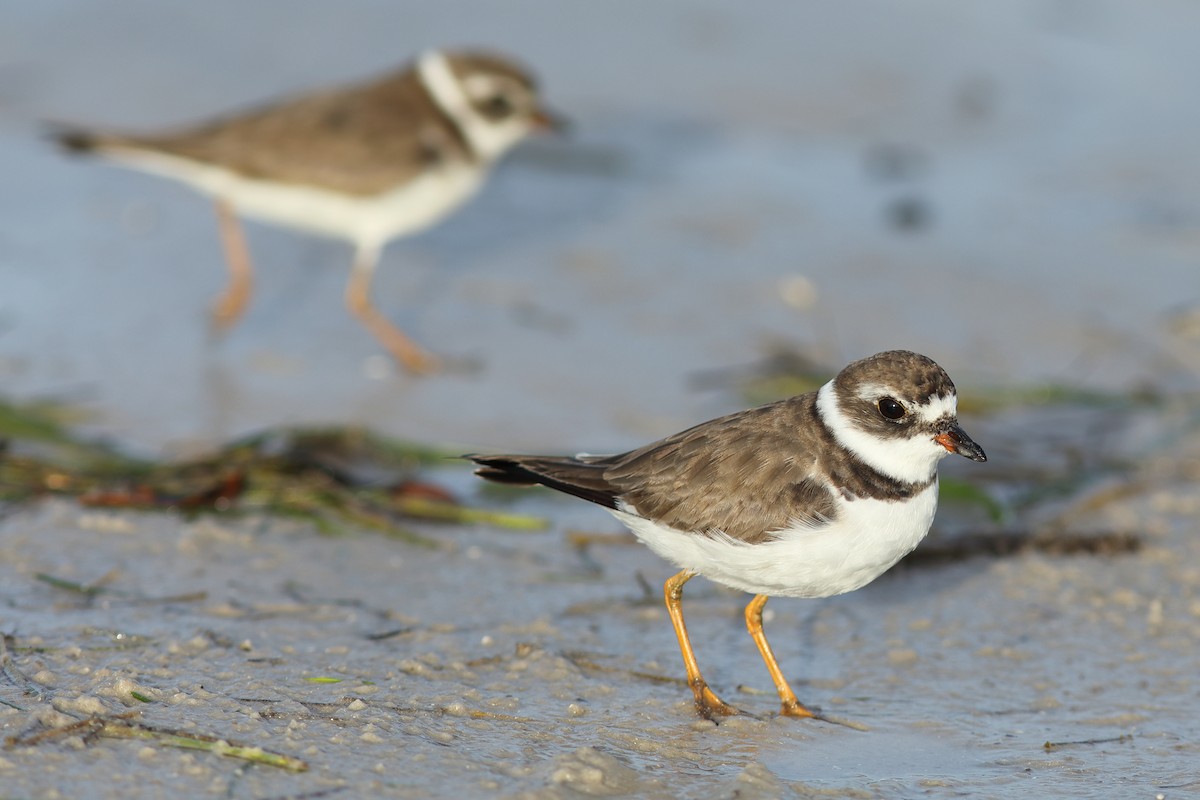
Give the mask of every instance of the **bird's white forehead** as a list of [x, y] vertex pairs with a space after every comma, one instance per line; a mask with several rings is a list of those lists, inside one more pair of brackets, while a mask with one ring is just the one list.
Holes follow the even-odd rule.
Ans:
[[903, 401], [896, 390], [882, 384], [872, 383], [863, 385], [856, 393], [859, 398], [868, 402], [873, 403], [881, 398], [891, 396], [904, 403], [906, 409], [924, 422], [933, 423], [948, 416], [954, 418], [957, 414], [957, 395], [953, 393], [946, 395], [935, 395], [923, 404], [913, 404]]

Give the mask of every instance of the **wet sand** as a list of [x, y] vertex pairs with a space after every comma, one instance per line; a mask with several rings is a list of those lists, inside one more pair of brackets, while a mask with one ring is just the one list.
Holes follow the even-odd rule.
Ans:
[[[23, 742], [0, 753], [6, 797], [128, 796], [443, 796], [850, 797], [979, 794], [995, 797], [1042, 796], [1184, 796], [1195, 789], [1200, 602], [1194, 478], [1179, 480], [1179, 464], [1200, 465], [1200, 442], [1193, 440], [1189, 461], [1161, 460], [1152, 488], [1104, 506], [1084, 527], [1135, 525], [1145, 538], [1139, 553], [1114, 557], [1054, 557], [1036, 553], [899, 567], [859, 593], [822, 601], [773, 600], [767, 625], [777, 653], [803, 700], [861, 728], [779, 718], [773, 688], [741, 621], [743, 597], [698, 580], [689, 586], [685, 607], [702, 666], [715, 687], [747, 713], [716, 725], [696, 718], [658, 586], [669, 569], [641, 546], [601, 543], [581, 551], [568, 543], [564, 527], [615, 531], [604, 514], [533, 494], [517, 507], [549, 514], [555, 528], [542, 533], [421, 526], [437, 547], [419, 547], [372, 534], [329, 537], [287, 521], [100, 512], [53, 500], [9, 515], [0, 526], [0, 570], [7, 644], [0, 727]], [[149, 729], [213, 736], [302, 760], [309, 770], [299, 773], [144, 741], [39, 733], [86, 717], [131, 712]], [[39, 581], [40, 573], [104, 589], [88, 596]]]

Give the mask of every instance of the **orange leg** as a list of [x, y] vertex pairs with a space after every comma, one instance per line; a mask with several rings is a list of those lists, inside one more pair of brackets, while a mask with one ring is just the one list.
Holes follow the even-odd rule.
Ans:
[[242, 229], [231, 205], [225, 201], [218, 198], [216, 205], [220, 233], [227, 266], [230, 274], [230, 282], [213, 307], [211, 321], [214, 331], [222, 333], [231, 327], [241, 316], [251, 295], [252, 279], [252, 265]]
[[439, 366], [438, 359], [418, 345], [392, 324], [372, 305], [369, 297], [371, 280], [378, 260], [379, 252], [377, 248], [360, 246], [356, 254], [352, 274], [346, 290], [346, 304], [351, 313], [363, 323], [373, 335], [402, 366], [415, 374], [435, 372]]
[[817, 716], [802, 704], [798, 700], [783, 674], [764, 633], [762, 623], [762, 612], [769, 596], [759, 594], [755, 596], [745, 608], [745, 618], [747, 627], [757, 646], [774, 682], [782, 704], [781, 715], [803, 718], [809, 718]]
[[723, 702], [709, 687], [700, 672], [686, 628], [681, 607], [683, 585], [696, 574], [685, 570], [667, 580], [664, 587], [664, 592], [667, 608], [676, 632], [688, 677], [688, 682], [694, 693], [696, 707], [699, 714], [706, 719], [712, 720], [715, 715], [727, 716], [739, 713], [737, 709]]

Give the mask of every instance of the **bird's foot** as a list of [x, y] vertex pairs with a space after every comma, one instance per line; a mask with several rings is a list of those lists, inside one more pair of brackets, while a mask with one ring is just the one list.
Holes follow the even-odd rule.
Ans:
[[734, 716], [743, 713], [739, 709], [724, 702], [711, 690], [703, 679], [699, 679], [692, 687], [695, 697], [695, 707], [702, 718], [716, 722], [716, 717]]

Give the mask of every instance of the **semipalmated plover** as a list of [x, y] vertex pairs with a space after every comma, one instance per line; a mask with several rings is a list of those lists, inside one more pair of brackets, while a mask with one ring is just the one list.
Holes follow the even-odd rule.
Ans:
[[931, 527], [938, 500], [937, 464], [950, 452], [983, 462], [986, 454], [958, 425], [955, 386], [945, 371], [929, 358], [909, 351], [889, 351], [852, 363], [819, 390], [709, 421], [627, 453], [609, 456], [550, 457], [514, 455], [470, 455], [479, 476], [499, 483], [546, 486], [604, 506], [655, 552], [682, 570], [665, 582], [665, 596], [699, 714], [707, 718], [738, 712], [712, 692], [701, 674], [688, 637], [681, 608], [683, 585], [697, 574], [755, 596], [745, 608], [745, 622], [772, 676], [786, 716], [811, 717], [816, 715], [798, 701], [778, 665], [762, 629], [762, 609], [770, 596], [821, 598], [846, 593], [868, 584], [915, 548]]
[[212, 312], [218, 330], [232, 325], [242, 313], [250, 294], [251, 264], [236, 214], [351, 241], [357, 250], [345, 300], [349, 308], [401, 364], [414, 371], [429, 371], [437, 361], [389, 322], [370, 303], [369, 286], [381, 250], [389, 240], [432, 226], [475, 194], [493, 163], [533, 130], [561, 128], [561, 120], [540, 105], [535, 82], [528, 72], [506, 57], [486, 53], [429, 51], [398, 71], [369, 82], [312, 93], [175, 132], [158, 135], [126, 135], [58, 125], [57, 138], [69, 150], [99, 154], [132, 167], [178, 179], [214, 197], [231, 281]]

